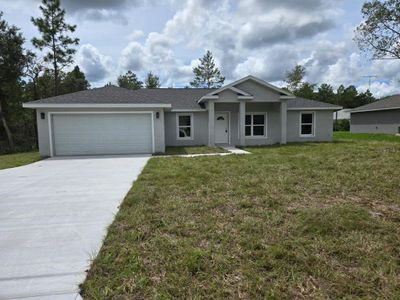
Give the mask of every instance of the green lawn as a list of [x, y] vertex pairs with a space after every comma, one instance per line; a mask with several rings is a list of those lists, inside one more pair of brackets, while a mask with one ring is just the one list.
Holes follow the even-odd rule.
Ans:
[[223, 153], [228, 152], [222, 148], [218, 147], [198, 146], [187, 146], [185, 147], [166, 147], [166, 149], [165, 153], [160, 154], [163, 155], [175, 155], [194, 154], [202, 154], [219, 153]]
[[391, 135], [387, 134], [380, 134], [360, 133], [352, 133], [343, 131], [341, 132], [334, 132], [334, 138], [340, 140], [360, 140], [379, 141], [400, 142], [400, 136]]
[[3, 169], [9, 168], [16, 167], [32, 163], [41, 159], [41, 158], [38, 152], [25, 152], [21, 153], [1, 155], [0, 156], [0, 170]]
[[336, 143], [321, 143], [245, 149], [254, 154], [190, 158], [152, 158], [127, 196], [109, 231], [99, 255], [95, 260], [82, 287], [82, 294], [85, 299], [336, 299], [400, 299], [399, 281], [400, 271], [400, 143], [380, 141], [340, 139], [336, 137]]

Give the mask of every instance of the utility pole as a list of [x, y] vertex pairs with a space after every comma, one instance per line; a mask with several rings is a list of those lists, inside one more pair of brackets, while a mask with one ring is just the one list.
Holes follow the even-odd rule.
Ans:
[[362, 77], [367, 78], [368, 78], [369, 86], [369, 91], [371, 87], [371, 80], [372, 78], [376, 78], [379, 76], [375, 75], [367, 75]]

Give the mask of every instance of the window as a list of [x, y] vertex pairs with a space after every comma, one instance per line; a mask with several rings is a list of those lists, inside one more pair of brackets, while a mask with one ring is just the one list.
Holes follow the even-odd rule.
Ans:
[[300, 113], [300, 136], [306, 136], [304, 137], [310, 136], [314, 136], [314, 132], [315, 130], [314, 128], [315, 116], [314, 112], [304, 112]]
[[191, 114], [177, 114], [177, 139], [192, 139], [193, 137], [193, 115]]
[[248, 137], [261, 137], [266, 136], [266, 114], [259, 114], [253, 113], [255, 114], [246, 114], [245, 119], [245, 136]]

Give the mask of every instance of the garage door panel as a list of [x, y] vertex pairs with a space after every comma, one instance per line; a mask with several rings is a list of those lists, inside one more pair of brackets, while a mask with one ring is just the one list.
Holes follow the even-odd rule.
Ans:
[[144, 114], [54, 114], [52, 118], [53, 126], [53, 142], [55, 155], [84, 155], [117, 154], [148, 153], [152, 153], [152, 136], [151, 115], [142, 113]]

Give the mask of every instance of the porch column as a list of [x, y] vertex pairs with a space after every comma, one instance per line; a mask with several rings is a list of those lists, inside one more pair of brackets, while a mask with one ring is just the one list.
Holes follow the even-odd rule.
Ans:
[[215, 146], [215, 131], [214, 126], [215, 128], [215, 117], [214, 100], [209, 100], [208, 103], [208, 123], [209, 137], [208, 146], [213, 147]]
[[245, 146], [245, 108], [246, 102], [244, 101], [240, 101], [239, 108], [239, 142], [240, 146]]
[[287, 140], [287, 101], [285, 100], [281, 100], [280, 114], [281, 120], [281, 144], [286, 144]]

